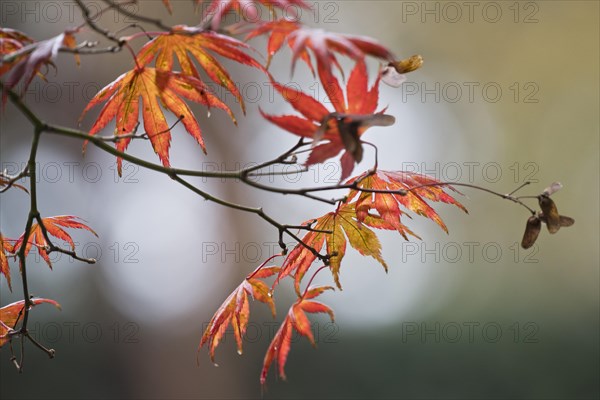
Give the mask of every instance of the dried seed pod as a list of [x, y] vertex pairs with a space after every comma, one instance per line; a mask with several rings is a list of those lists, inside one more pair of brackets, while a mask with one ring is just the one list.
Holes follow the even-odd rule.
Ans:
[[560, 216], [558, 212], [557, 208], [554, 202], [547, 195], [543, 194], [538, 197], [539, 205], [542, 210], [545, 217], [548, 230], [551, 234], [556, 233], [560, 228]]
[[528, 249], [534, 244], [538, 237], [541, 229], [541, 221], [539, 217], [535, 215], [529, 217], [527, 221], [525, 232], [522, 240], [521, 245], [524, 249]]
[[421, 55], [414, 55], [409, 58], [397, 61], [391, 62], [390, 61], [389, 65], [394, 67], [394, 68], [399, 74], [403, 74], [411, 72], [416, 70], [420, 68], [423, 64], [423, 59]]
[[421, 67], [423, 63], [423, 58], [419, 55], [413, 55], [407, 59], [391, 62], [381, 70], [382, 81], [388, 85], [397, 88], [401, 86], [406, 79], [405, 74], [413, 71]]

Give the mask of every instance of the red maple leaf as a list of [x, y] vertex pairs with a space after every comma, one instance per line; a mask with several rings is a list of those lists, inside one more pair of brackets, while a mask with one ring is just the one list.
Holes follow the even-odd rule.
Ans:
[[347, 56], [355, 60], [364, 59], [365, 55], [369, 55], [389, 61], [394, 61], [394, 55], [385, 47], [370, 37], [329, 32], [322, 29], [306, 27], [297, 22], [284, 19], [280, 19], [275, 21], [262, 23], [246, 37], [247, 40], [260, 35], [269, 34], [268, 51], [269, 59], [278, 51], [286, 40], [293, 53], [292, 62], [292, 71], [294, 71], [296, 61], [299, 57], [306, 62], [312, 71], [314, 71], [308, 51], [311, 50], [315, 57], [321, 81], [325, 87], [333, 76], [330, 71], [333, 64], [344, 74], [334, 53]]
[[[16, 326], [23, 314], [25, 306], [25, 301], [21, 300], [0, 308], [0, 347], [1, 347], [10, 340]], [[31, 305], [29, 309], [39, 304], [46, 303], [52, 304], [60, 310], [61, 306], [56, 301], [43, 298], [33, 298], [29, 300]]]
[[[293, 20], [281, 19], [275, 21], [259, 23], [257, 28], [248, 33], [245, 39], [247, 41], [259, 36], [266, 34], [268, 34], [267, 53], [267, 68], [268, 68], [274, 55], [278, 52], [286, 41], [287, 41], [289, 47], [293, 48], [294, 42], [293, 40], [289, 41], [288, 38], [291, 33], [301, 28], [301, 24]], [[308, 52], [306, 50], [300, 51], [297, 57], [303, 60], [314, 74], [314, 70], [310, 56]]]
[[200, 79], [200, 75], [192, 60], [199, 63], [202, 68], [213, 81], [231, 92], [239, 102], [245, 113], [245, 108], [242, 96], [226, 69], [209, 53], [212, 52], [240, 63], [263, 70], [265, 69], [254, 59], [240, 50], [249, 48], [248, 45], [233, 38], [210, 31], [203, 31], [183, 25], [174, 26], [172, 31], [158, 36], [144, 46], [137, 55], [138, 61], [141, 65], [147, 65], [156, 57], [155, 65], [157, 70], [168, 72], [173, 70], [174, 58], [178, 60], [182, 74]]
[[[278, 91], [304, 118], [292, 115], [274, 116], [266, 114], [261, 110], [262, 115], [268, 120], [280, 127], [298, 136], [315, 139], [315, 145], [306, 161], [306, 165], [311, 165], [323, 162], [345, 150], [341, 158], [342, 171], [340, 180], [346, 179], [351, 173], [355, 164], [362, 160], [362, 146], [360, 138], [367, 128], [374, 125], [385, 126], [393, 124], [394, 118], [381, 112], [374, 114], [377, 108], [379, 77], [369, 90], [366, 65], [363, 60], [359, 60], [348, 79], [346, 91], [347, 104], [337, 80], [330, 81], [330, 99], [335, 109], [333, 114], [327, 108], [312, 97], [302, 92], [273, 82], [274, 86]], [[316, 143], [322, 139], [327, 143]]]
[[[130, 134], [134, 131], [138, 123], [140, 103], [141, 105], [144, 129], [149, 138], [153, 148], [165, 167], [170, 167], [169, 152], [171, 136], [170, 129], [159, 103], [178, 117], [182, 118], [182, 122], [188, 133], [193, 136], [206, 154], [206, 150], [199, 125], [188, 105], [181, 98], [202, 104], [208, 107], [212, 106], [225, 110], [235, 122], [235, 118], [228, 106], [212, 93], [206, 85], [195, 77], [148, 67], [140, 67], [132, 70], [122, 75], [113, 82], [104, 88], [92, 99], [83, 111], [80, 121], [88, 110], [100, 103], [106, 102], [88, 134], [92, 136], [102, 130], [111, 120], [116, 119], [114, 136], [126, 136], [116, 142], [116, 148], [122, 152], [126, 150], [132, 138]], [[116, 163], [121, 176], [122, 160], [119, 156]]]
[[327, 286], [319, 286], [321, 287], [309, 288], [303, 293], [291, 307], [285, 319], [273, 339], [266, 353], [260, 378], [261, 384], [265, 384], [269, 368], [275, 359], [278, 365], [279, 375], [282, 379], [286, 379], [284, 368], [291, 346], [291, 340], [294, 329], [301, 335], [307, 337], [313, 346], [315, 345], [314, 337], [311, 329], [311, 325], [305, 313], [325, 313], [329, 314], [331, 321], [334, 322], [334, 314], [332, 310], [322, 303], [310, 300], [320, 295], [326, 290], [333, 290], [333, 287]]
[[[48, 234], [68, 243], [74, 252], [75, 244], [70, 235], [62, 228], [81, 229], [89, 231], [97, 237], [98, 236], [90, 227], [83, 223], [78, 221], [78, 217], [67, 215], [59, 216], [43, 218], [42, 220]], [[32, 225], [29, 237], [25, 247], [25, 256], [29, 253], [32, 245], [36, 246], [40, 254], [51, 269], [52, 267], [47, 250], [48, 243], [44, 237], [42, 229], [35, 221]], [[21, 235], [14, 245], [13, 252], [16, 253], [20, 251], [24, 237]]]
[[240, 284], [222, 304], [212, 318], [202, 337], [198, 350], [204, 345], [208, 343], [210, 358], [214, 363], [214, 356], [215, 350], [230, 324], [232, 325], [237, 345], [237, 350], [240, 355], [242, 354], [243, 337], [246, 331], [250, 312], [248, 295], [252, 296], [254, 299], [266, 304], [270, 307], [273, 316], [275, 316], [275, 304], [268, 287], [260, 278], [266, 278], [279, 272], [280, 268], [275, 266], [269, 267], [264, 267], [261, 265]]
[[252, 22], [257, 22], [260, 16], [258, 8], [258, 4], [262, 4], [268, 8], [273, 13], [275, 7], [283, 10], [291, 16], [296, 17], [296, 7], [310, 9], [310, 6], [303, 0], [212, 0], [210, 5], [206, 9], [203, 14], [203, 20], [201, 24], [204, 27], [212, 18], [211, 25], [212, 30], [217, 30], [224, 16], [230, 11], [234, 11], [240, 15], [245, 19]]
[[[440, 217], [426, 201], [440, 202], [452, 204], [467, 212], [464, 206], [443, 190], [446, 188], [455, 191], [450, 185], [444, 184], [437, 185], [439, 181], [425, 175], [408, 172], [392, 172], [379, 170], [373, 174], [368, 172], [350, 180], [348, 183], [359, 182], [358, 187], [362, 189], [372, 189], [378, 191], [387, 191], [395, 193], [375, 193], [356, 190], [351, 190], [347, 200], [349, 202], [356, 198], [356, 214], [358, 221], [374, 228], [397, 230], [406, 240], [408, 234], [420, 238], [401, 222], [401, 216], [406, 213], [401, 210], [400, 206], [434, 221], [447, 233], [448, 229]], [[372, 209], [376, 211], [381, 219], [373, 219]]]

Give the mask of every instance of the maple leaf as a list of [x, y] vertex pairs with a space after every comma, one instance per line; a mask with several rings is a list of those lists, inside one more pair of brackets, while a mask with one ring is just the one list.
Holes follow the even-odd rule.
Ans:
[[355, 60], [363, 59], [366, 54], [389, 61], [394, 61], [394, 55], [385, 47], [370, 37], [329, 32], [322, 29], [306, 27], [297, 22], [283, 18], [278, 20], [260, 24], [256, 29], [250, 32], [246, 38], [247, 40], [265, 34], [269, 34], [268, 53], [269, 59], [280, 49], [286, 40], [293, 53], [292, 62], [292, 72], [294, 71], [296, 62], [299, 58], [306, 62], [314, 73], [308, 49], [314, 54], [322, 83], [325, 87], [330, 82], [328, 78], [333, 77], [330, 66], [334, 65], [344, 74], [334, 53], [338, 53], [349, 57]]
[[[378, 170], [376, 173], [368, 172], [350, 180], [349, 184], [358, 182], [358, 188], [394, 192], [396, 193], [374, 193], [356, 190], [351, 190], [348, 197], [348, 202], [356, 198], [356, 214], [358, 221], [372, 227], [383, 229], [391, 229], [396, 230], [408, 241], [407, 233], [421, 239], [401, 222], [401, 216], [406, 213], [401, 210], [400, 206], [434, 221], [448, 234], [448, 229], [440, 217], [426, 201], [441, 202], [455, 205], [467, 213], [466, 208], [451, 196], [444, 191], [445, 187], [455, 191], [450, 185], [435, 185], [440, 182], [428, 176], [409, 172], [394, 172]], [[376, 210], [383, 223], [379, 220], [373, 220], [370, 210]]]
[[[25, 301], [21, 300], [0, 308], [0, 348], [11, 339], [11, 334], [15, 333], [14, 329], [22, 316], [25, 308]], [[30, 301], [30, 309], [34, 306], [44, 303], [48, 303], [53, 305], [60, 310], [61, 306], [56, 301], [43, 298], [32, 298]]]
[[[18, 57], [18, 61], [14, 63], [10, 63], [10, 73], [7, 77], [5, 83], [6, 89], [10, 90], [16, 86], [21, 79], [24, 82], [22, 92], [24, 93], [36, 74], [38, 73], [42, 65], [52, 64], [58, 53], [59, 49], [63, 46], [70, 48], [76, 48], [76, 43], [74, 35], [78, 30], [68, 30], [52, 38], [42, 41], [30, 44], [25, 47], [16, 50], [24, 53]], [[5, 103], [7, 96], [6, 92], [3, 95], [3, 103]], [[4, 66], [2, 64], [0, 72], [5, 73]], [[79, 59], [77, 55], [75, 57], [79, 66]], [[13, 41], [12, 46], [17, 46]]]
[[[331, 113], [327, 108], [312, 97], [300, 91], [273, 82], [275, 88], [304, 118], [292, 115], [276, 116], [269, 115], [260, 110], [261, 114], [268, 120], [281, 128], [299, 136], [314, 139], [313, 148], [306, 161], [306, 165], [321, 163], [345, 150], [341, 157], [341, 163], [342, 169], [340, 181], [350, 176], [355, 164], [362, 160], [362, 143], [360, 138], [369, 126], [388, 126], [394, 123], [394, 117], [381, 112], [374, 114], [377, 107], [379, 77], [369, 90], [366, 66], [363, 60], [359, 60], [348, 79], [346, 91], [347, 103], [339, 86], [333, 91], [335, 95], [330, 97], [336, 111]], [[323, 139], [328, 142], [316, 144]], [[338, 85], [336, 80], [331, 87]]]
[[[302, 238], [302, 242], [319, 253], [324, 245], [329, 256], [329, 265], [337, 287], [341, 289], [341, 285], [339, 277], [342, 259], [345, 255], [347, 242], [362, 255], [372, 257], [380, 263], [386, 271], [388, 267], [381, 255], [381, 244], [373, 231], [357, 220], [354, 204], [342, 204], [335, 212], [331, 212], [317, 219], [309, 232]], [[282, 268], [274, 284], [278, 284], [285, 277], [293, 274], [295, 279], [295, 290], [299, 293], [300, 282], [317, 257], [312, 251], [302, 244], [298, 244], [290, 252], [283, 263]], [[373, 218], [378, 221], [378, 216]]]
[[[235, 118], [228, 106], [214, 95], [203, 82], [193, 77], [174, 72], [162, 71], [148, 67], [141, 67], [132, 70], [122, 75], [104, 88], [92, 99], [83, 111], [80, 121], [89, 109], [106, 101], [97, 119], [90, 130], [88, 135], [93, 136], [103, 129], [111, 120], [116, 119], [114, 136], [126, 136], [116, 143], [116, 149], [122, 152], [126, 150], [131, 140], [131, 134], [138, 124], [139, 112], [139, 103], [141, 103], [143, 122], [144, 128], [154, 150], [165, 167], [170, 167], [169, 158], [169, 152], [171, 136], [170, 129], [159, 103], [182, 120], [183, 125], [189, 134], [193, 136], [206, 154], [206, 150], [200, 127], [191, 110], [182, 98], [202, 104], [208, 107], [212, 106], [225, 110], [235, 123]], [[121, 176], [122, 159], [118, 156], [117, 161], [118, 172]]]
[[208, 343], [210, 358], [214, 363], [214, 356], [215, 350], [228, 327], [231, 323], [233, 330], [237, 345], [238, 354], [242, 354], [243, 337], [246, 331], [250, 313], [248, 295], [259, 301], [268, 305], [271, 310], [273, 316], [275, 316], [275, 304], [268, 287], [260, 278], [266, 278], [279, 272], [280, 267], [264, 267], [261, 265], [257, 270], [248, 276], [230, 295], [219, 308], [210, 321], [202, 337], [198, 350], [204, 345]]
[[[78, 221], [78, 217], [68, 215], [58, 216], [43, 218], [42, 220], [48, 234], [53, 236], [68, 243], [74, 252], [75, 244], [70, 235], [62, 228], [81, 229], [87, 230], [98, 237], [95, 231], [85, 224]], [[29, 237], [25, 249], [25, 256], [29, 253], [32, 245], [36, 246], [40, 254], [47, 264], [52, 268], [48, 253], [46, 249], [48, 243], [44, 237], [42, 229], [38, 223], [34, 222], [32, 225]], [[13, 252], [16, 253], [20, 251], [24, 237], [22, 234], [14, 245]]]
[[147, 65], [156, 57], [155, 68], [160, 71], [173, 71], [174, 58], [177, 58], [182, 70], [182, 74], [192, 76], [200, 80], [199, 72], [194, 65], [193, 60], [197, 61], [210, 78], [216, 83], [230, 91], [240, 103], [242, 109], [245, 114], [245, 107], [243, 99], [237, 87], [227, 71], [209, 52], [210, 51], [245, 65], [251, 66], [261, 70], [265, 70], [257, 61], [245, 53], [240, 49], [248, 49], [248, 45], [233, 38], [210, 31], [200, 31], [196, 28], [181, 25], [173, 27], [171, 32], [158, 36], [144, 46], [137, 55], [139, 62], [143, 65]]
[[[266, 67], [269, 67], [273, 57], [281, 48], [286, 41], [287, 41], [289, 47], [293, 49], [294, 41], [287, 40], [289, 35], [294, 31], [300, 29], [301, 25], [296, 21], [285, 19], [281, 19], [275, 21], [259, 23], [257, 28], [248, 33], [245, 39], [247, 41], [259, 36], [266, 34], [268, 34], [267, 51], [267, 62]], [[315, 73], [314, 68], [309, 53], [306, 51], [300, 51], [297, 57], [304, 61], [311, 71], [314, 76]]]
[[14, 253], [13, 246], [9, 242], [9, 241], [4, 239], [0, 232], [0, 274], [4, 275], [7, 281], [8, 285], [10, 291], [12, 291], [11, 282], [10, 270], [9, 266], [7, 253], [9, 254]]
[[212, 0], [210, 5], [206, 9], [203, 14], [203, 19], [201, 25], [205, 26], [212, 18], [211, 25], [212, 30], [217, 30], [223, 18], [229, 11], [233, 10], [247, 20], [253, 22], [257, 22], [260, 16], [258, 8], [258, 4], [262, 4], [268, 8], [274, 14], [274, 7], [279, 8], [284, 10], [293, 17], [297, 17], [296, 6], [300, 8], [310, 9], [310, 6], [303, 0]]
[[294, 329], [301, 335], [307, 337], [313, 346], [315, 345], [313, 334], [311, 330], [311, 326], [306, 313], [325, 313], [329, 314], [331, 321], [334, 322], [334, 313], [329, 307], [319, 302], [310, 300], [320, 295], [326, 290], [335, 290], [330, 286], [319, 286], [321, 287], [308, 288], [305, 292], [291, 307], [285, 319], [273, 339], [266, 353], [260, 379], [261, 384], [265, 384], [269, 369], [273, 361], [276, 360], [278, 364], [279, 375], [282, 379], [286, 379], [284, 368], [291, 346], [291, 341]]

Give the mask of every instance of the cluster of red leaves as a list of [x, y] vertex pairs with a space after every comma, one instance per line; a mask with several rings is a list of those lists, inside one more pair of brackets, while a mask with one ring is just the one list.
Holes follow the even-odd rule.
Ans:
[[[374, 258], [388, 271], [375, 229], [396, 230], [406, 239], [411, 235], [419, 237], [403, 224], [402, 217], [409, 211], [433, 220], [447, 233], [447, 227], [428, 202], [444, 202], [467, 210], [444, 189], [455, 190], [426, 176], [405, 172], [392, 172], [372, 170], [346, 182], [353, 187], [345, 201], [340, 202], [335, 210], [306, 223], [308, 232], [286, 257], [280, 267], [262, 265], [245, 279], [222, 304], [211, 320], [202, 337], [199, 348], [208, 345], [211, 361], [227, 329], [231, 324], [240, 355], [250, 315], [249, 296], [268, 305], [275, 317], [275, 304], [272, 291], [262, 279], [276, 276], [273, 289], [286, 277], [293, 278], [297, 296], [266, 352], [260, 380], [264, 384], [271, 364], [277, 361], [279, 375], [285, 379], [284, 367], [289, 354], [294, 330], [315, 345], [307, 313], [327, 313], [333, 322], [333, 310], [313, 299], [334, 287], [327, 286], [300, 288], [303, 279], [317, 261], [325, 263], [339, 289], [341, 265], [348, 244], [362, 255]], [[104, 104], [88, 135], [94, 136], [115, 120], [114, 135], [117, 149], [122, 152], [127, 149], [139, 124], [140, 107], [145, 132], [163, 165], [170, 166], [169, 154], [171, 131], [163, 110], [169, 110], [180, 122], [206, 153], [201, 127], [187, 103], [192, 102], [223, 110], [236, 122], [232, 109], [213, 93], [202, 79], [200, 72], [232, 94], [245, 114], [244, 101], [230, 74], [215, 57], [219, 56], [267, 72], [265, 68], [245, 52], [251, 47], [243, 42], [215, 32], [226, 13], [233, 10], [251, 20], [256, 20], [258, 5], [289, 11], [295, 7], [310, 8], [303, 0], [212, 0], [202, 15], [202, 26], [212, 25], [212, 31], [180, 25], [157, 35], [137, 52], [133, 69], [123, 74], [99, 92], [84, 109], [82, 117], [93, 107]], [[279, 84], [271, 77], [274, 87], [301, 116], [291, 115], [275, 116], [260, 112], [266, 119], [292, 134], [314, 140], [306, 165], [321, 163], [341, 153], [342, 171], [340, 181], [346, 180], [363, 157], [363, 135], [370, 126], [388, 126], [394, 124], [394, 117], [377, 110], [381, 70], [370, 88], [365, 56], [372, 56], [388, 63], [387, 70], [397, 75], [382, 77], [396, 84], [403, 80], [401, 75], [421, 66], [421, 57], [397, 62], [391, 51], [371, 38], [328, 32], [307, 27], [290, 20], [256, 21], [256, 28], [247, 33], [246, 40], [267, 34], [267, 67], [276, 53], [287, 43], [292, 52], [291, 70], [300, 58], [320, 80], [333, 107], [332, 111], [308, 94]], [[21, 80], [28, 85], [42, 65], [51, 64], [61, 46], [75, 47], [74, 32], [68, 31], [54, 38], [38, 43], [14, 31], [0, 29], [0, 55], [13, 55], [10, 60], [0, 65], [0, 75], [11, 72], [5, 84], [10, 90]], [[84, 229], [95, 232], [72, 216], [44, 218], [44, 229], [35, 223], [26, 244], [22, 235], [12, 246], [0, 235], [0, 271], [10, 283], [7, 255], [15, 254], [25, 245], [24, 254], [34, 245], [49, 265], [47, 234], [65, 240], [74, 249], [74, 242], [63, 228]], [[0, 317], [1, 345], [7, 341], [23, 310], [24, 301], [3, 307]], [[338, 55], [352, 59], [355, 63], [344, 90], [333, 69], [346, 79]], [[172, 11], [170, 0], [162, 0], [168, 11]], [[33, 304], [44, 302], [57, 303], [44, 299], [34, 299]], [[182, 70], [173, 71], [176, 60]], [[120, 174], [122, 161], [119, 157], [117, 163]]]
[[[323, 162], [341, 153], [341, 181], [349, 177], [355, 165], [363, 159], [362, 136], [370, 126], [387, 126], [394, 123], [394, 118], [377, 110], [381, 72], [370, 88], [365, 56], [369, 55], [386, 60], [399, 75], [409, 70], [393, 63], [394, 58], [391, 52], [370, 38], [331, 33], [316, 29], [307, 28], [296, 22], [284, 19], [260, 24], [246, 36], [246, 40], [268, 33], [267, 65], [286, 42], [293, 52], [292, 71], [297, 60], [302, 59], [314, 74], [316, 70], [332, 105], [333, 111], [306, 93], [280, 84], [272, 79], [275, 89], [300, 115], [270, 115], [261, 110], [261, 114], [269, 121], [294, 135], [313, 140], [311, 151], [305, 163], [308, 166]], [[274, 360], [278, 363], [280, 377], [285, 378], [284, 367], [290, 350], [292, 334], [294, 330], [315, 344], [306, 313], [325, 312], [333, 319], [333, 312], [327, 306], [310, 300], [332, 287], [309, 288], [303, 294], [300, 289], [303, 278], [316, 262], [325, 260], [337, 287], [341, 288], [340, 276], [341, 262], [346, 253], [347, 244], [364, 256], [370, 256], [379, 262], [387, 272], [388, 267], [381, 254], [381, 244], [373, 229], [396, 230], [406, 239], [409, 235], [417, 236], [402, 222], [401, 217], [411, 211], [434, 221], [447, 233], [447, 227], [428, 202], [442, 202], [452, 204], [466, 211], [464, 207], [444, 190], [455, 190], [427, 176], [405, 172], [389, 172], [374, 170], [351, 179], [346, 183], [354, 186], [344, 202], [340, 202], [336, 210], [316, 219], [305, 222], [308, 231], [286, 257], [273, 284], [273, 289], [286, 277], [293, 278], [297, 297], [267, 351], [261, 375], [261, 383], [265, 383], [268, 371]], [[210, 359], [231, 320], [239, 351], [248, 316], [247, 295], [255, 290], [245, 282], [227, 298], [214, 316], [200, 343], [200, 347], [209, 342]], [[346, 83], [345, 92], [332, 71], [333, 66], [344, 75], [336, 54], [341, 54], [355, 60], [355, 65]], [[314, 66], [311, 53], [316, 62]]]
[[[272, 276], [278, 271], [273, 287], [277, 286], [285, 277], [292, 276], [298, 298], [292, 306], [267, 351], [261, 375], [261, 383], [265, 383], [268, 371], [274, 359], [279, 363], [279, 377], [285, 378], [284, 367], [290, 350], [292, 330], [295, 330], [314, 344], [309, 321], [304, 312], [324, 312], [329, 314], [333, 321], [333, 312], [327, 306], [310, 300], [331, 287], [310, 288], [301, 294], [300, 285], [308, 270], [315, 265], [318, 257], [315, 253], [324, 250], [328, 257], [328, 265], [337, 286], [341, 289], [340, 276], [341, 262], [346, 253], [347, 243], [362, 255], [371, 257], [378, 261], [387, 272], [388, 267], [381, 254], [381, 244], [373, 229], [396, 230], [407, 239], [407, 233], [418, 237], [401, 222], [401, 215], [411, 216], [405, 211], [410, 211], [434, 221], [447, 232], [446, 226], [428, 202], [441, 202], [455, 205], [466, 212], [464, 206], [446, 192], [443, 188], [454, 189], [426, 176], [408, 172], [396, 172], [378, 171], [364, 174], [349, 181], [356, 184], [359, 189], [352, 189], [344, 203], [340, 203], [336, 210], [302, 224], [311, 227], [299, 243], [289, 252], [280, 269], [273, 267], [260, 277]], [[240, 354], [242, 339], [249, 314], [247, 302], [247, 293], [254, 294], [254, 298], [268, 304], [274, 310], [273, 298], [265, 297], [266, 285], [260, 281], [258, 293], [255, 284], [245, 280], [227, 299], [216, 313], [204, 334], [200, 347], [209, 342], [210, 355], [214, 362], [214, 351], [231, 320]]]
[[[11, 335], [15, 333], [15, 329], [25, 310], [25, 301], [21, 300], [0, 308], [0, 347], [10, 341]], [[41, 298], [32, 298], [30, 301], [30, 309], [34, 306], [44, 303], [48, 303], [53, 305], [60, 310], [61, 307], [57, 302], [53, 300]]]

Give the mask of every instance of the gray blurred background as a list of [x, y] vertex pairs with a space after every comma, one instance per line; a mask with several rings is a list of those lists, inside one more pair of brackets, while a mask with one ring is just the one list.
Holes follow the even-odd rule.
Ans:
[[[421, 216], [405, 222], [425, 240], [406, 242], [397, 234], [380, 233], [384, 256], [391, 268], [386, 276], [380, 265], [349, 250], [342, 268], [343, 291], [323, 295], [321, 300], [336, 310], [336, 325], [321, 316], [313, 318], [318, 350], [313, 350], [306, 340], [295, 337], [286, 368], [288, 382], [281, 382], [271, 370], [264, 398], [598, 398], [599, 392], [599, 2], [592, 1], [479, 2], [311, 1], [316, 14], [302, 16], [306, 23], [333, 31], [374, 36], [401, 57], [421, 54], [426, 62], [400, 90], [382, 86], [380, 104], [398, 119], [394, 128], [371, 129], [365, 137], [379, 146], [380, 169], [425, 172], [437, 178], [481, 185], [506, 194], [526, 180], [535, 182], [521, 193], [536, 194], [553, 181], [561, 181], [565, 188], [553, 196], [561, 213], [575, 218], [576, 224], [551, 236], [544, 229], [535, 247], [525, 252], [518, 246], [528, 214], [524, 209], [481, 192], [466, 190], [460, 199], [469, 210], [468, 216], [451, 206], [436, 206], [449, 228], [449, 236]], [[34, 310], [30, 326], [40, 340], [58, 352], [53, 361], [28, 344], [24, 375], [13, 370], [8, 349], [1, 351], [2, 398], [259, 398], [262, 392], [258, 380], [267, 343], [293, 300], [292, 286], [285, 282], [276, 293], [278, 317], [273, 321], [263, 304], [253, 304], [244, 356], [237, 356], [231, 332], [218, 349], [216, 369], [203, 348], [196, 366], [196, 350], [205, 325], [225, 298], [251, 270], [276, 251], [277, 232], [259, 218], [203, 201], [165, 177], [125, 163], [123, 177], [116, 176], [114, 158], [91, 146], [83, 159], [79, 141], [44, 134], [39, 154], [39, 197], [42, 216], [70, 214], [84, 218], [101, 236], [73, 232], [82, 255], [99, 258], [99, 264], [89, 266], [56, 256], [53, 271], [30, 255], [30, 291], [61, 302], [62, 313], [45, 305]], [[230, 94], [226, 98], [240, 121], [237, 128], [217, 109], [207, 118], [205, 109], [195, 106], [208, 148], [207, 157], [181, 127], [174, 129], [171, 156], [173, 166], [209, 170], [232, 169], [271, 158], [289, 148], [297, 139], [262, 120], [257, 107], [276, 115], [292, 110], [265, 85], [265, 78], [255, 70], [225, 62], [247, 100], [246, 118]], [[82, 109], [96, 91], [132, 67], [131, 56], [126, 53], [83, 58], [81, 69], [64, 53], [47, 75], [48, 84], [36, 78], [24, 98], [47, 121], [74, 127]], [[2, 1], [1, 26], [23, 30], [39, 41], [80, 23], [80, 14], [71, 1]], [[283, 222], [294, 224], [330, 212], [330, 207], [301, 198], [262, 193], [236, 182], [192, 180], [195, 184], [227, 200], [260, 207]], [[14, 174], [26, 161], [33, 130], [10, 103], [1, 118], [0, 153], [2, 168]], [[15, 238], [22, 232], [27, 215], [28, 195], [13, 189], [2, 195], [0, 212], [2, 235]], [[198, 24], [191, 1], [172, 1], [175, 14], [169, 18], [160, 1], [144, 1], [132, 11], [162, 17], [167, 24]], [[325, 100], [305, 66], [299, 64], [293, 77], [289, 73], [289, 49], [276, 56], [271, 69], [281, 82], [294, 81], [306, 91]], [[292, 176], [269, 183], [288, 186], [338, 182], [338, 161], [313, 169], [303, 178]], [[19, 300], [21, 292], [17, 266], [12, 265], [13, 293], [2, 279], [1, 304]], [[130, 153], [158, 162], [147, 141], [132, 143]], [[100, 22], [116, 30], [131, 22], [109, 11]], [[373, 152], [368, 150], [355, 175], [372, 166]], [[82, 126], [88, 129], [100, 110], [94, 108]], [[250, 42], [264, 55], [265, 40]], [[317, 283], [331, 284], [331, 278], [321, 272]], [[85, 31], [78, 39], [97, 38]], [[377, 70], [377, 62], [370, 60], [370, 72]]]

